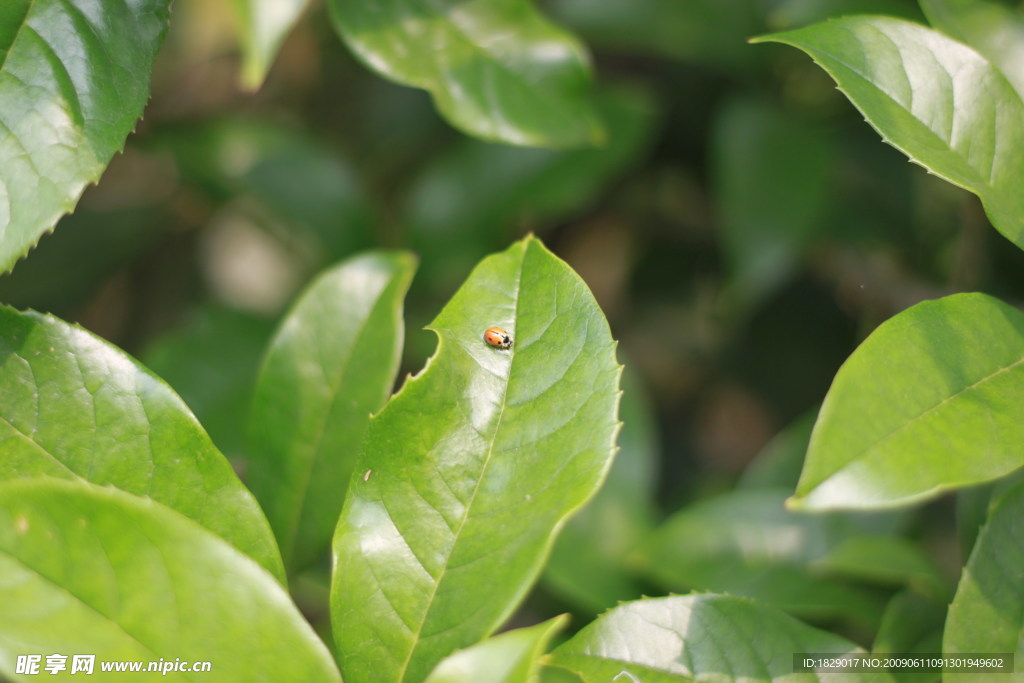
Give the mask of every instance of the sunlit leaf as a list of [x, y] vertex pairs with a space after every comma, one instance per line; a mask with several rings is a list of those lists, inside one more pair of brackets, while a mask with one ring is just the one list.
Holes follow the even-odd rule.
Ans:
[[234, 0], [234, 5], [239, 21], [240, 36], [243, 54], [242, 83], [246, 88], [257, 89], [263, 82], [283, 41], [308, 5], [310, 0]]
[[180, 512], [228, 540], [279, 577], [284, 577], [278, 550], [263, 513], [181, 399], [161, 381], [127, 355], [84, 330], [49, 316], [0, 307], [0, 481], [45, 475], [109, 484], [135, 494], [148, 496]]
[[460, 130], [484, 139], [529, 146], [573, 147], [599, 143], [603, 138], [603, 130], [589, 100], [590, 71], [589, 58], [582, 44], [539, 14], [529, 0], [497, 0], [469, 3], [448, 1], [425, 4], [401, 0], [329, 0], [334, 26], [357, 56], [371, 68], [394, 81], [430, 91], [441, 114]]
[[[818, 680], [813, 674], [793, 674], [793, 656], [799, 653], [849, 653], [862, 652], [857, 646], [835, 635], [812, 628], [777, 610], [743, 598], [710, 594], [696, 594], [638, 601], [624, 604], [606, 613], [553, 652], [549, 664], [574, 672], [587, 683], [627, 682], [662, 683], [693, 681], [761, 681]], [[857, 680], [888, 681], [889, 677], [865, 675]]]
[[1024, 313], [983, 294], [961, 294], [919, 304], [895, 316], [875, 330], [841, 367], [822, 406], [795, 496], [789, 502], [794, 506], [820, 509], [889, 507], [923, 500], [944, 491], [992, 480], [1024, 465], [1024, 426], [1015, 407], [1024, 404]]
[[928, 28], [898, 19], [864, 16], [843, 18], [801, 29], [762, 37], [756, 40], [780, 42], [802, 49], [826, 70], [884, 140], [936, 175], [979, 196], [994, 227], [1019, 246], [1024, 248], [1024, 153], [1024, 102], [997, 67], [972, 49]]
[[1015, 88], [1020, 96], [1024, 99], [1024, 15], [1003, 3], [990, 0], [920, 0], [920, 4], [932, 25], [956, 39], [970, 45], [998, 67]]
[[[617, 428], [619, 366], [606, 320], [582, 280], [535, 239], [529, 238], [483, 261], [430, 326], [439, 336], [438, 349], [423, 372], [409, 381], [372, 420], [365, 448], [350, 487], [334, 541], [335, 572], [332, 593], [332, 623], [343, 672], [348, 683], [422, 680], [442, 658], [491, 634], [510, 614], [540, 572], [558, 526], [595, 493], [611, 462]], [[482, 333], [493, 324], [504, 328], [515, 339], [512, 348], [502, 350], [485, 344]]]
[[132, 131], [147, 100], [153, 62], [167, 27], [169, 0], [128, 0], [112, 3], [85, 0], [4, 0], [0, 13], [0, 272], [9, 270], [60, 218], [74, 207], [86, 185], [97, 181], [115, 153], [122, 149], [127, 135]]
[[94, 675], [102, 679], [101, 662], [121, 660], [177, 663], [211, 662], [210, 672], [123, 676], [135, 680], [266, 680], [341, 681], [330, 653], [274, 578], [257, 564], [192, 521], [155, 502], [106, 487], [43, 478], [0, 484], [0, 672], [12, 676], [18, 654], [95, 654]]
[[490, 683], [526, 683], [536, 680], [540, 657], [544, 652], [552, 636], [565, 627], [569, 617], [562, 615], [535, 626], [513, 630], [492, 637], [464, 650], [458, 651], [442, 661], [428, 677], [425, 683], [479, 683], [483, 681]]
[[250, 486], [266, 510], [288, 568], [300, 568], [327, 550], [372, 411], [378, 411], [393, 388], [403, 341], [402, 301], [414, 273], [415, 259], [405, 252], [370, 252], [344, 262], [323, 274], [305, 291], [284, 320], [268, 350], [259, 377], [251, 410], [251, 442], [248, 476]]

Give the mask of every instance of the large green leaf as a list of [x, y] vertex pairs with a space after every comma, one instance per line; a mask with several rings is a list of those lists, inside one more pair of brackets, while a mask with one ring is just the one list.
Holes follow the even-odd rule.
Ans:
[[9, 270], [61, 216], [73, 208], [86, 185], [97, 181], [114, 154], [120, 150], [140, 115], [148, 95], [150, 73], [156, 53], [166, 32], [169, 0], [127, 0], [111, 3], [83, 0], [5, 0], [0, 7], [0, 272]]
[[130, 680], [209, 680], [242, 681], [268, 680], [341, 681], [330, 654], [282, 588], [264, 569], [200, 526], [152, 500], [139, 498], [112, 488], [43, 478], [0, 484], [0, 670], [12, 675], [17, 654], [96, 653], [95, 673], [100, 674], [102, 661], [125, 660], [147, 662], [211, 662], [210, 672], [193, 676], [181, 673], [137, 675]]
[[639, 560], [652, 578], [673, 591], [700, 590], [748, 596], [801, 615], [820, 617], [848, 617], [870, 626], [878, 622], [884, 605], [880, 597], [814, 567], [842, 543], [859, 533], [860, 525], [853, 518], [837, 515], [803, 515], [788, 511], [783, 507], [786, 491], [775, 489], [751, 489], [735, 491], [692, 504], [672, 516], [644, 542], [639, 552]]
[[262, 84], [282, 43], [309, 3], [309, 0], [234, 0], [234, 5], [239, 24], [239, 30], [243, 54], [242, 83], [246, 88], [255, 89]]
[[920, 4], [931, 24], [954, 38], [970, 45], [998, 67], [1015, 88], [1020, 96], [1024, 99], [1024, 15], [997, 1], [985, 0], [920, 0]]
[[[349, 682], [421, 681], [441, 658], [492, 633], [515, 608], [540, 571], [555, 534], [567, 516], [594, 494], [610, 465], [616, 435], [619, 373], [608, 325], [584, 282], [536, 240], [530, 237], [483, 261], [430, 326], [440, 336], [438, 350], [422, 373], [410, 379], [371, 422], [367, 442], [350, 487], [334, 541], [335, 572], [332, 591], [332, 623], [344, 674]], [[511, 333], [515, 343], [507, 350], [490, 347], [482, 333], [494, 324]]]
[[379, 410], [394, 386], [404, 334], [401, 305], [415, 268], [415, 259], [405, 252], [370, 252], [344, 262], [323, 274], [307, 289], [284, 320], [268, 350], [260, 373], [251, 410], [251, 442], [248, 480], [254, 493], [263, 505], [289, 568], [301, 568], [327, 549], [372, 412]]
[[[604, 683], [611, 680], [662, 683], [698, 680], [702, 682], [816, 680], [814, 674], [794, 674], [794, 655], [801, 653], [847, 653], [862, 652], [857, 646], [837, 636], [813, 628], [779, 611], [744, 598], [710, 594], [696, 594], [638, 601], [622, 605], [603, 615], [553, 652], [549, 659], [551, 665], [572, 671], [588, 683]], [[889, 677], [864, 675], [857, 680], [886, 681]]]
[[529, 0], [491, 0], [487, 2], [458, 2], [454, 0], [426, 3], [403, 0], [329, 0], [333, 25], [360, 59], [377, 72], [400, 83], [429, 90], [441, 114], [460, 130], [484, 139], [529, 146], [580, 146], [601, 142], [604, 133], [587, 95], [590, 83], [589, 59], [582, 43], [538, 14]]
[[981, 532], [962, 575], [957, 591], [948, 613], [943, 640], [943, 650], [947, 653], [1015, 653], [1018, 670], [1024, 658], [1024, 575], [1021, 571], [1024, 559], [1024, 484], [1018, 484], [1004, 495], [993, 508], [988, 522]]
[[822, 406], [795, 496], [790, 501], [791, 506], [813, 508], [881, 508], [917, 502], [947, 490], [995, 479], [1024, 465], [1024, 422], [1020, 421], [1019, 406], [1024, 404], [1024, 313], [983, 294], [961, 294], [919, 304], [893, 317], [873, 332], [840, 368]]
[[833, 77], [839, 86], [885, 140], [931, 172], [980, 196], [992, 224], [1020, 247], [1024, 247], [1024, 156], [1024, 103], [1002, 72], [973, 49], [917, 24], [886, 17], [848, 17], [801, 29], [762, 37], [756, 40], [786, 43], [805, 51]]
[[263, 513], [181, 399], [161, 381], [127, 355], [84, 330], [49, 316], [0, 307], [0, 481], [42, 475], [84, 479], [99, 484], [109, 484], [139, 495], [147, 495], [199, 522], [247, 553], [280, 578], [284, 576], [278, 549]]
[[517, 629], [494, 636], [464, 650], [458, 651], [441, 662], [427, 679], [426, 683], [479, 683], [483, 681], [490, 683], [529, 683], [535, 681], [539, 667], [539, 659], [546, 649], [551, 638], [566, 626], [568, 618], [565, 614], [532, 627]]

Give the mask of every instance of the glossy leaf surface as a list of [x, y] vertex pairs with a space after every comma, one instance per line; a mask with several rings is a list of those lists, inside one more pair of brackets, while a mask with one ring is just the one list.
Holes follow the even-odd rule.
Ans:
[[983, 294], [959, 294], [915, 305], [879, 326], [840, 368], [821, 409], [792, 505], [813, 508], [881, 508], [921, 501], [940, 492], [998, 478], [1024, 465], [1024, 453], [1020, 450], [1024, 429], [1016, 407], [1024, 404], [1024, 312]]
[[403, 340], [402, 302], [415, 268], [415, 258], [404, 252], [370, 252], [338, 264], [310, 285], [283, 321], [268, 350], [256, 388], [251, 415], [252, 438], [248, 482], [267, 513], [289, 569], [309, 563], [328, 547], [372, 412], [379, 410], [394, 386]]
[[[410, 379], [371, 422], [365, 448], [345, 504], [334, 541], [335, 572], [332, 591], [332, 624], [344, 674], [348, 682], [421, 681], [442, 658], [491, 634], [510, 614], [540, 572], [556, 531], [567, 516], [594, 494], [611, 463], [616, 433], [619, 371], [608, 326], [585, 284], [538, 241], [530, 237], [483, 261], [430, 326], [439, 336], [439, 348], [422, 373]], [[483, 332], [494, 324], [507, 330], [515, 340], [511, 349], [495, 349], [483, 341]]]
[[8, 270], [66, 213], [73, 209], [86, 185], [97, 181], [115, 153], [122, 149], [127, 135], [132, 131], [147, 100], [153, 62], [167, 27], [169, 0], [129, 0], [113, 3], [90, 0], [5, 0], [0, 13], [0, 273]]
[[603, 140], [603, 130], [589, 100], [590, 60], [581, 42], [540, 15], [529, 0], [497, 0], [467, 3], [450, 0], [427, 4], [401, 0], [329, 0], [334, 26], [357, 56], [372, 69], [394, 81], [430, 91], [440, 113], [455, 126], [475, 137], [519, 145], [564, 147], [590, 145]]
[[181, 399], [161, 381], [127, 355], [84, 330], [46, 315], [0, 308], [0, 481], [41, 475], [84, 479], [99, 484], [110, 484], [134, 494], [148, 496], [180, 512], [231, 542], [279, 577], [284, 577], [278, 550], [262, 511]]
[[802, 49], [826, 70], [884, 140], [936, 175], [979, 196], [993, 225], [1016, 245], [1024, 248], [1024, 153], [1024, 102], [1001, 71], [978, 52], [931, 29], [898, 19], [864, 16], [843, 18], [802, 29], [762, 37], [757, 40], [781, 42]]
[[211, 662], [210, 673], [125, 676], [134, 680], [192, 681], [205, 676], [215, 680], [278, 680], [341, 681], [329, 652], [275, 579], [253, 561], [189, 519], [151, 500], [136, 497], [112, 488], [46, 478], [0, 484], [0, 658], [0, 673], [12, 674], [17, 654], [96, 653], [95, 673], [99, 679], [101, 660]]
[[477, 683], [484, 681], [491, 683], [526, 683], [537, 680], [540, 657], [545, 651], [552, 636], [565, 627], [569, 617], [562, 615], [535, 626], [508, 631], [490, 638], [468, 648], [457, 652], [442, 661], [427, 679], [426, 683]]
[[[860, 651], [855, 645], [835, 635], [815, 629], [777, 610], [743, 598], [711, 594], [697, 594], [637, 601], [624, 604], [604, 614], [554, 651], [548, 661], [551, 665], [574, 672], [587, 683], [635, 680], [658, 683], [679, 682], [695, 680], [721, 682], [740, 680], [751, 681], [817, 680], [813, 674], [793, 674], [793, 653], [806, 652], [852, 653]], [[865, 675], [857, 680], [887, 681], [887, 676], [873, 677]]]
[[971, 46], [995, 64], [1013, 85], [1020, 96], [1024, 99], [1024, 15], [1001, 2], [990, 0], [920, 0], [920, 4], [930, 22], [934, 27]]

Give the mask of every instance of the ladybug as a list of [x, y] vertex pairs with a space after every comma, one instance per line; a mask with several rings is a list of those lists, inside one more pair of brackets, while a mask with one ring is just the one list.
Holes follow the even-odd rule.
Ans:
[[485, 342], [492, 347], [499, 349], [507, 349], [511, 347], [513, 343], [512, 337], [504, 330], [498, 327], [489, 327], [484, 333], [483, 337]]

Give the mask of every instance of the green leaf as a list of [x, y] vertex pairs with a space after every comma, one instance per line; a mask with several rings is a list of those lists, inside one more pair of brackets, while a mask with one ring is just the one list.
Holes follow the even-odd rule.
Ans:
[[493, 637], [451, 655], [441, 662], [427, 678], [426, 683], [477, 683], [484, 681], [491, 683], [526, 683], [537, 679], [539, 667], [539, 659], [546, 649], [551, 638], [558, 632], [564, 629], [568, 622], [567, 615], [561, 615], [535, 626], [509, 631]]
[[169, 0], [127, 0], [113, 4], [80, 0], [5, 0], [0, 11], [0, 272], [9, 270], [66, 213], [72, 210], [87, 184], [96, 182], [115, 153], [121, 150], [141, 113], [148, 96], [150, 72], [167, 27]]
[[622, 601], [639, 597], [643, 593], [628, 562], [630, 550], [653, 530], [656, 517], [655, 500], [655, 475], [658, 449], [652, 410], [643, 394], [641, 384], [626, 371], [623, 376], [620, 415], [623, 425], [618, 439], [619, 449], [605, 484], [592, 500], [570, 519], [556, 541], [544, 570], [544, 582], [560, 596], [594, 612], [609, 608]]
[[566, 147], [596, 144], [603, 140], [603, 129], [589, 100], [590, 73], [589, 58], [582, 44], [539, 14], [528, 0], [496, 0], [471, 3], [448, 1], [426, 4], [402, 0], [329, 0], [329, 5], [335, 29], [364, 64], [391, 80], [430, 91], [440, 113], [456, 127], [469, 134], [488, 140], [528, 146]]
[[971, 46], [997, 66], [1014, 87], [1019, 95], [1024, 99], [1024, 16], [1004, 4], [987, 0], [920, 0], [920, 4], [929, 21], [933, 26], [954, 38]]
[[[555, 650], [550, 657], [550, 664], [573, 671], [588, 683], [637, 680], [647, 683], [678, 682], [696, 680], [714, 682], [737, 681], [816, 680], [812, 674], [793, 674], [793, 656], [799, 653], [853, 653], [862, 651], [853, 644], [837, 636], [813, 628], [779, 611], [744, 598], [710, 594], [698, 594], [645, 600], [625, 604], [606, 613]], [[886, 675], [862, 676], [858, 680], [891, 681]]]
[[815, 569], [831, 574], [891, 585], [906, 585], [916, 589], [923, 594], [939, 600], [948, 600], [949, 592], [945, 581], [935, 564], [912, 542], [896, 536], [868, 535], [858, 535], [845, 539], [812, 564]]
[[1024, 439], [1024, 426], [1016, 410], [1024, 401], [1024, 316], [1021, 312], [987, 295], [959, 294], [916, 305], [879, 326], [840, 368], [823, 404], [795, 496], [789, 502], [792, 506], [818, 509], [891, 507], [920, 501], [945, 491], [998, 478], [1024, 465], [1024, 455], [1018, 446]]
[[[99, 660], [211, 662], [211, 680], [280, 680], [341, 681], [329, 652], [273, 577], [251, 560], [197, 524], [155, 502], [111, 488], [45, 478], [0, 484], [0, 598], [4, 618], [0, 622], [0, 672], [12, 675], [17, 654], [96, 653]], [[131, 680], [200, 680], [203, 675], [172, 674], [136, 677]]]
[[[607, 322], [582, 280], [535, 239], [530, 237], [483, 261], [430, 326], [440, 336], [438, 350], [422, 373], [410, 380], [372, 420], [366, 444], [350, 488], [334, 541], [332, 623], [344, 674], [349, 683], [422, 680], [442, 658], [489, 635], [511, 614], [539, 573], [557, 531], [567, 516], [595, 493], [610, 465], [617, 429], [618, 381], [620, 372]], [[494, 324], [512, 334], [515, 343], [507, 351], [487, 346], [481, 335]]]
[[823, 210], [826, 206], [830, 163], [834, 155], [830, 137], [822, 130], [808, 122], [795, 119], [769, 103], [748, 98], [730, 100], [717, 115], [712, 137], [712, 155], [722, 242], [731, 272], [734, 295], [746, 303], [767, 295], [787, 278], [797, 266], [804, 251], [822, 227]]
[[909, 22], [885, 17], [848, 17], [802, 29], [760, 37], [754, 42], [771, 41], [792, 45], [808, 53], [821, 65], [885, 140], [932, 173], [979, 196], [994, 227], [1019, 246], [1024, 248], [1024, 155], [1018, 153], [1024, 144], [1024, 102], [1000, 71], [976, 51], [937, 32]]
[[[942, 651], [942, 633], [943, 623], [946, 613], [944, 600], [940, 603], [927, 599], [908, 590], [896, 594], [888, 604], [872, 648], [872, 653], [936, 653]], [[905, 678], [919, 680], [920, 674], [908, 674]]]
[[167, 334], [154, 340], [143, 352], [141, 358], [146, 367], [165, 380], [184, 400], [222, 453], [230, 459], [240, 459], [246, 454], [245, 427], [252, 398], [252, 391], [265, 347], [273, 332], [273, 322], [264, 318], [207, 302], [186, 315], [186, 320]]
[[823, 558], [844, 540], [859, 532], [859, 521], [839, 515], [803, 515], [787, 511], [783, 504], [787, 492], [774, 489], [750, 489], [735, 491], [693, 504], [673, 515], [645, 541], [638, 554], [647, 574], [672, 591], [698, 590], [729, 593], [754, 598], [801, 615], [820, 617], [846, 616], [868, 626], [876, 623], [882, 613], [882, 602], [868, 590], [845, 582], [814, 568], [813, 564]]
[[1024, 484], [1019, 484], [1003, 495], [992, 509], [989, 520], [981, 532], [965, 568], [947, 617], [942, 649], [946, 653], [1015, 653], [1016, 662], [1024, 661], [1024, 574], [1020, 571], [1024, 564], [1024, 493]]
[[243, 58], [241, 82], [244, 87], [255, 90], [261, 86], [283, 41], [309, 4], [309, 0], [234, 0], [234, 8], [238, 18]]
[[264, 514], [180, 398], [161, 381], [127, 355], [84, 330], [49, 316], [0, 307], [0, 481], [41, 475], [84, 479], [99, 484], [111, 484], [130, 493], [149, 496], [193, 519], [238, 547], [280, 578], [284, 577], [279, 553]]
[[405, 213], [412, 243], [423, 257], [424, 267], [437, 273], [432, 280], [463, 276], [481, 256], [507, 243], [524, 225], [539, 231], [553, 222], [588, 208], [598, 199], [602, 189], [634, 165], [649, 146], [654, 126], [654, 104], [642, 92], [625, 88], [602, 91], [599, 101], [600, 111], [609, 124], [608, 144], [600, 148], [571, 150], [527, 149], [467, 140], [460, 141], [423, 171], [412, 187]]
[[328, 547], [372, 412], [379, 410], [394, 386], [404, 334], [401, 306], [415, 268], [415, 259], [408, 253], [378, 251], [355, 257], [322, 274], [309, 286], [285, 318], [268, 349], [256, 387], [251, 414], [251, 442], [248, 478], [251, 488], [264, 507], [289, 569], [300, 568], [318, 557]]

